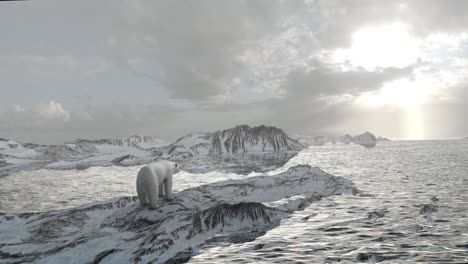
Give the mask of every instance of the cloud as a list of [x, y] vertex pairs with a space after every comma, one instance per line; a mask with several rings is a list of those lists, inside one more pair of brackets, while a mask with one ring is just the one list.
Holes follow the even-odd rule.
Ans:
[[[40, 104], [37, 106], [33, 108], [33, 111], [37, 112], [42, 118], [50, 120], [54, 120], [69, 121], [70, 117], [70, 113], [64, 109], [60, 103], [53, 101], [48, 102], [50, 103], [44, 104]], [[23, 112], [25, 111], [20, 111]]]
[[323, 1], [311, 2], [310, 7], [315, 10], [314, 14], [318, 16], [316, 19], [321, 24], [317, 33], [317, 37], [325, 48], [350, 47], [352, 34], [362, 28], [373, 26], [386, 25], [397, 22], [408, 25], [411, 33], [422, 38], [436, 32], [443, 32], [455, 34], [465, 32], [468, 19], [464, 11], [468, 8], [468, 2], [463, 0], [455, 0], [450, 2], [434, 0], [411, 0], [402, 2], [390, 1], [356, 0], [335, 0], [330, 1]]
[[[3, 137], [15, 139], [21, 139], [25, 141], [37, 140], [38, 143], [56, 143], [57, 131], [59, 131], [63, 128], [71, 124], [75, 124], [75, 120], [72, 113], [66, 110], [59, 102], [54, 101], [50, 101], [47, 103], [41, 103], [27, 108], [20, 105], [14, 105], [0, 110], [0, 133]], [[73, 130], [68, 132], [73, 134]]]
[[[308, 67], [310, 60], [323, 50], [331, 50], [350, 47], [353, 34], [359, 30], [370, 26], [386, 26], [396, 23], [407, 26], [405, 34], [415, 34], [421, 38], [438, 31], [446, 30], [452, 33], [459, 33], [465, 29], [466, 16], [458, 10], [468, 4], [464, 1], [454, 1], [454, 5], [448, 5], [440, 1], [410, 1], [403, 3], [388, 1], [350, 1], [209, 1], [200, 2], [188, 1], [172, 1], [168, 3], [161, 2], [127, 1], [121, 2], [117, 7], [118, 12], [114, 15], [113, 26], [105, 42], [107, 46], [102, 51], [103, 55], [113, 62], [127, 65], [131, 56], [140, 56], [153, 61], [159, 66], [152, 75], [145, 72], [146, 76], [156, 80], [158, 85], [165, 87], [173, 98], [185, 99], [199, 103], [214, 103], [220, 98], [232, 97], [242, 86], [274, 94], [279, 93], [278, 88], [287, 76]], [[386, 54], [385, 50], [379, 49], [379, 54]], [[444, 15], [438, 14], [439, 9]]]
[[26, 108], [20, 105], [16, 104], [0, 111], [0, 132], [2, 129], [9, 130], [17, 128], [46, 127], [53, 124], [62, 124], [70, 121], [70, 112], [64, 109], [64, 107], [58, 102], [52, 100], [47, 103], [41, 103], [28, 108]]

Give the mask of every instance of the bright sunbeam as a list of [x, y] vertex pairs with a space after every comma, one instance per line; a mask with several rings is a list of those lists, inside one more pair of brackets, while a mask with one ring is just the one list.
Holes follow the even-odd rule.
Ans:
[[400, 79], [385, 83], [380, 90], [366, 93], [360, 96], [357, 100], [360, 105], [371, 107], [390, 107], [396, 109], [403, 114], [402, 125], [402, 134], [404, 134], [406, 139], [425, 139], [424, 128], [424, 118], [423, 103], [432, 95], [438, 91], [430, 83], [436, 82], [427, 76], [421, 74], [417, 74], [411, 79]]
[[397, 106], [401, 108], [408, 109], [419, 107], [429, 95], [433, 92], [429, 85], [429, 81], [423, 77], [412, 79], [400, 79], [385, 83], [381, 89], [377, 91], [373, 91], [362, 95], [357, 100], [364, 105], [373, 106]]
[[414, 107], [416, 108], [406, 109], [404, 112], [404, 121], [403, 126], [405, 138], [411, 140], [420, 140], [425, 138], [425, 134], [424, 133], [425, 129], [424, 124], [424, 116], [421, 107]]
[[337, 51], [336, 58], [349, 61], [354, 66], [359, 66], [371, 70], [380, 67], [404, 67], [417, 61], [419, 54], [419, 45], [418, 41], [410, 36], [405, 25], [398, 23], [384, 26], [364, 28], [356, 32], [352, 35], [352, 44], [350, 49]]

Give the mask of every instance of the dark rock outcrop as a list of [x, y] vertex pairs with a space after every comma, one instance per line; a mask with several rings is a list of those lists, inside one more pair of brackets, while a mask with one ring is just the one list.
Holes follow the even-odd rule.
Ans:
[[377, 143], [377, 139], [376, 138], [373, 134], [369, 132], [365, 132], [365, 133], [352, 137], [352, 141], [353, 143], [361, 145], [365, 147], [370, 148], [374, 147]]

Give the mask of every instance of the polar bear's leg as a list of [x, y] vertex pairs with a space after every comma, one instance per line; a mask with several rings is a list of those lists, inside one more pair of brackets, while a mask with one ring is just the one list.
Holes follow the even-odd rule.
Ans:
[[153, 177], [151, 179], [145, 186], [146, 193], [149, 201], [149, 205], [150, 209], [155, 209], [159, 208], [158, 200], [159, 188], [158, 184], [158, 180]]
[[166, 178], [164, 182], [165, 191], [165, 195], [166, 199], [171, 200], [173, 199], [172, 192], [172, 175]]
[[145, 188], [144, 187], [144, 178], [142, 175], [138, 175], [136, 184], [137, 194], [139, 198], [140, 204], [142, 207], [147, 206], [149, 202], [148, 199]]
[[163, 197], [164, 195], [164, 185], [165, 181], [163, 182], [159, 185], [159, 193], [158, 197]]
[[143, 207], [147, 206], [149, 203], [148, 197], [147, 197], [146, 193], [141, 194], [143, 195], [139, 195], [140, 205]]

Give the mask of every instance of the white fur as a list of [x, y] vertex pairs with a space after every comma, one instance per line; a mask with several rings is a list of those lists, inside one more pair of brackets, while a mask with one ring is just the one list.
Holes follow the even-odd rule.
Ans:
[[158, 200], [158, 196], [164, 196], [169, 200], [173, 199], [172, 194], [172, 188], [173, 174], [179, 172], [179, 166], [177, 163], [169, 161], [161, 160], [148, 164], [141, 168], [137, 176], [136, 183], [136, 187], [141, 206], [149, 206], [150, 209], [155, 209], [159, 207]]

